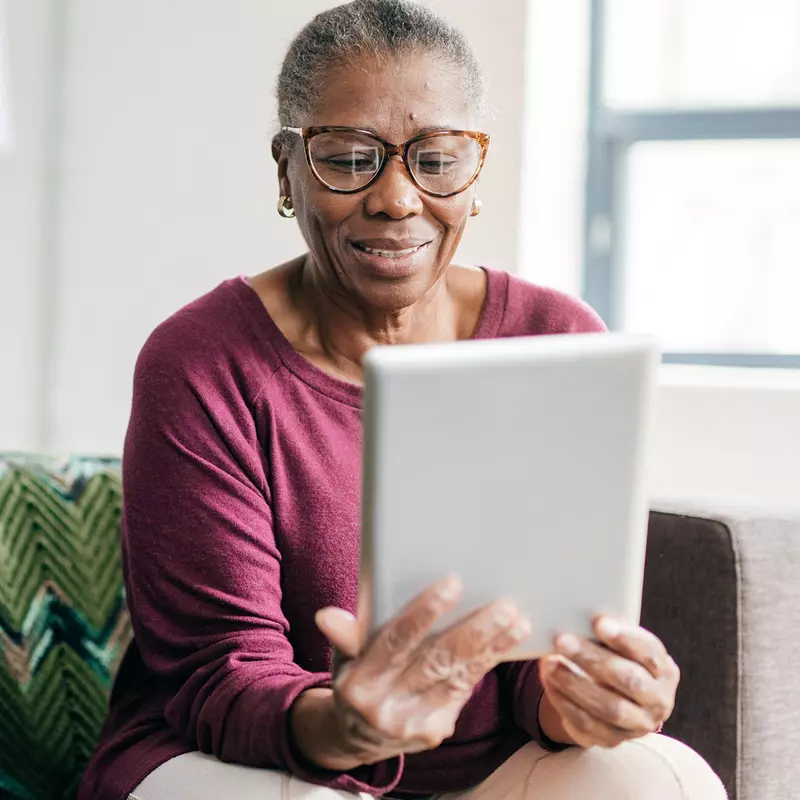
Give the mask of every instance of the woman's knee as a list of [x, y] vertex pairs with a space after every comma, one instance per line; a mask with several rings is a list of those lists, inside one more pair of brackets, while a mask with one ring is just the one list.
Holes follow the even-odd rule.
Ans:
[[590, 797], [596, 800], [726, 800], [727, 795], [721, 782], [707, 763], [693, 750], [676, 740], [663, 736], [652, 735], [609, 749], [593, 748], [586, 750], [576, 748], [541, 757], [541, 751], [535, 754], [532, 769], [524, 780], [528, 788], [520, 794], [520, 798], [546, 797], [561, 800], [578, 797]]
[[152, 773], [132, 792], [127, 800], [218, 800], [231, 797], [240, 800], [359, 800], [359, 796], [336, 790], [312, 785], [280, 772], [221, 762], [212, 756], [194, 752], [190, 752], [176, 757], [164, 763]]
[[720, 779], [708, 764], [697, 752], [678, 740], [662, 735], [652, 735], [624, 744], [620, 753], [621, 759], [641, 762], [638, 772], [646, 777], [648, 773], [658, 774], [663, 787], [664, 798], [680, 798], [680, 800], [726, 800], [727, 793]]

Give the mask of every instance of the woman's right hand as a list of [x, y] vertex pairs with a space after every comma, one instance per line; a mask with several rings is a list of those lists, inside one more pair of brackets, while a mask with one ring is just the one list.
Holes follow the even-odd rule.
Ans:
[[460, 713], [479, 680], [530, 634], [530, 625], [510, 601], [499, 601], [474, 613], [441, 632], [430, 633], [436, 622], [456, 606], [462, 593], [458, 579], [448, 577], [421, 594], [361, 648], [357, 619], [340, 609], [324, 609], [317, 614], [317, 624], [338, 653], [333, 690], [313, 689], [300, 696], [293, 706], [291, 718], [295, 744], [307, 759], [323, 768], [340, 771], [383, 761], [402, 754], [434, 749], [453, 734]]

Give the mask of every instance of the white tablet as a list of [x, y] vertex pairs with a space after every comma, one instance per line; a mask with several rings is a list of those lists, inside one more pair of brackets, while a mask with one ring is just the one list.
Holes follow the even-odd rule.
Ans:
[[374, 348], [365, 359], [361, 599], [370, 629], [380, 627], [422, 590], [450, 573], [460, 576], [466, 589], [459, 616], [504, 596], [513, 599], [533, 623], [533, 633], [512, 658], [533, 658], [552, 651], [552, 635], [566, 631], [590, 637], [592, 616], [603, 612], [639, 623], [648, 513], [645, 483], [645, 457], [659, 353], [651, 340], [617, 334], [584, 334]]

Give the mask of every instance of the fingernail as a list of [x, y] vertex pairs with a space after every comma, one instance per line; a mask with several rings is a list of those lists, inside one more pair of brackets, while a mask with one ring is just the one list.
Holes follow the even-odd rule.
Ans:
[[514, 640], [520, 641], [526, 638], [530, 635], [532, 628], [530, 622], [526, 619], [522, 619], [511, 629], [510, 634]]
[[351, 612], [345, 609], [336, 607], [332, 607], [328, 609], [328, 613], [332, 615], [337, 616], [343, 621], [352, 622], [356, 621], [356, 616]]
[[554, 675], [557, 670], [559, 662], [553, 658], [545, 658], [542, 665], [545, 676], [550, 676]]
[[322, 621], [323, 621], [333, 613], [335, 613], [334, 609], [330, 607], [326, 607], [316, 611], [315, 616], [315, 621], [318, 625]]
[[501, 626], [509, 626], [516, 616], [516, 609], [511, 605], [507, 603], [504, 603], [496, 608], [493, 616], [495, 623]]
[[575, 676], [586, 680], [589, 676], [583, 669], [573, 662], [566, 658], [560, 658], [559, 661], [563, 666]]
[[437, 592], [439, 597], [444, 601], [451, 601], [456, 599], [461, 590], [461, 583], [458, 579], [453, 577], [448, 579], [439, 586]]
[[611, 639], [617, 637], [621, 632], [621, 628], [618, 622], [611, 618], [607, 617], [601, 617], [597, 624], [597, 631], [602, 638]]
[[580, 643], [577, 637], [571, 634], [562, 634], [556, 638], [556, 649], [565, 656], [573, 656], [579, 653], [581, 648]]

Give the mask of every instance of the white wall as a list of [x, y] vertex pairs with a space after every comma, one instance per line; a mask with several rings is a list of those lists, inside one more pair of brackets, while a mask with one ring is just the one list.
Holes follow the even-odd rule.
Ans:
[[[318, 0], [277, 5], [259, 0], [136, 0], [70, 0], [66, 34], [65, 109], [62, 192], [56, 297], [58, 334], [51, 414], [52, 446], [58, 450], [119, 452], [128, 412], [133, 361], [147, 334], [161, 319], [228, 276], [258, 272], [301, 251], [295, 224], [281, 220], [275, 212], [277, 189], [269, 145], [274, 119], [272, 91], [279, 64], [292, 37], [315, 12], [337, 3]], [[486, 67], [496, 109], [492, 152], [480, 186], [485, 211], [471, 226], [460, 254], [463, 259], [514, 270], [518, 245], [520, 172], [524, 79], [525, 0], [496, 0], [490, 11], [483, 0], [436, 1], [472, 38]]]
[[[275, 214], [276, 187], [268, 143], [274, 124], [272, 89], [279, 62], [293, 34], [314, 13], [335, 3], [321, 0], [276, 5], [262, 0], [72, 0], [6, 0], [16, 148], [0, 156], [0, 448], [119, 453], [128, 413], [133, 360], [149, 331], [175, 309], [230, 275], [256, 272], [297, 253], [303, 244], [293, 225]], [[529, 278], [577, 293], [580, 287], [588, 0], [495, 0], [432, 0], [473, 38], [488, 73], [496, 115], [490, 126], [494, 145], [481, 184], [485, 213], [472, 221], [461, 252], [463, 260], [517, 270]], [[652, 486], [656, 495], [791, 501], [800, 482], [800, 374], [677, 369], [665, 367], [656, 423]], [[56, 7], [65, 14], [61, 45]]]
[[47, 306], [48, 258], [52, 245], [53, 149], [52, 132], [57, 124], [54, 76], [57, 57], [57, 18], [52, 0], [17, 0], [5, 4], [0, 0], [0, 33], [4, 47], [0, 48], [2, 78], [1, 82], [13, 126], [0, 149], [0, 448], [21, 449], [44, 445], [44, 386], [47, 358]]
[[56, 301], [59, 333], [52, 411], [52, 447], [60, 451], [120, 452], [128, 412], [134, 359], [149, 332], [166, 316], [229, 276], [259, 271], [292, 255], [301, 246], [293, 224], [280, 221], [274, 210], [276, 194], [269, 145], [272, 122], [271, 88], [280, 52], [293, 26], [316, 4], [306, 3], [306, 12], [284, 3], [280, 15], [264, 0], [241, 0], [223, 4], [215, 0], [71, 0], [67, 31], [65, 85], [67, 104], [63, 152], [64, 179]]
[[763, 370], [666, 365], [662, 367], [655, 421], [650, 482], [654, 496], [665, 499], [682, 498], [712, 501], [800, 506], [800, 370]]
[[588, 118], [590, 15], [590, 0], [530, 0], [527, 27], [524, 136], [522, 170], [524, 190], [521, 194], [518, 272], [528, 279], [579, 296], [582, 292], [583, 231], [586, 155], [586, 133]]

